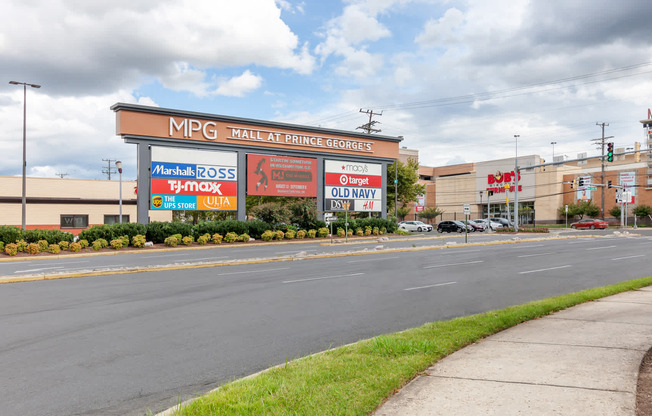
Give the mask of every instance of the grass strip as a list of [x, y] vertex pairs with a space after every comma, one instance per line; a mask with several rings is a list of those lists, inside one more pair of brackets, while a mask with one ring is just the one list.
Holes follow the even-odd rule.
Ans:
[[368, 415], [395, 391], [440, 359], [483, 338], [523, 322], [541, 317], [566, 308], [611, 295], [652, 285], [652, 276], [603, 287], [591, 289], [531, 302], [485, 313], [426, 324], [420, 327], [388, 335], [384, 335], [293, 361], [255, 376], [226, 384], [177, 411], [176, 415], [210, 416], [219, 415]]

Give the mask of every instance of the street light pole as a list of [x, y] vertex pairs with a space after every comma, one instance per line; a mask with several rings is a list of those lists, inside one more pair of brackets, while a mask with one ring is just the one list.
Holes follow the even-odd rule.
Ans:
[[14, 81], [8, 82], [13, 85], [23, 85], [24, 89], [23, 112], [23, 155], [22, 178], [22, 229], [25, 230], [26, 228], [26, 87], [29, 86], [33, 88], [40, 88], [40, 85]]
[[514, 224], [515, 232], [518, 232], [518, 225], [519, 221], [518, 212], [518, 178], [519, 174], [518, 167], [518, 139], [521, 135], [514, 135], [515, 141], [515, 168], [514, 172], [515, 176], [515, 186], [514, 209]]
[[116, 160], [115, 165], [119, 173], [119, 183], [120, 187], [119, 196], [119, 222], [121, 225], [123, 221], [122, 210], [122, 163], [121, 161], [117, 161]]

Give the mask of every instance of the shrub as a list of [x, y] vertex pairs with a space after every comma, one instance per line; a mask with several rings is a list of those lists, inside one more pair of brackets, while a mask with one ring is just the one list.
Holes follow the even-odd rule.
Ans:
[[29, 243], [27, 247], [27, 251], [28, 253], [33, 255], [37, 254], [41, 252], [41, 248], [40, 244], [36, 243]]
[[328, 237], [329, 233], [329, 229], [325, 227], [322, 227], [317, 230], [317, 234], [319, 237], [320, 238], [324, 238]]
[[306, 231], [304, 230], [299, 230], [298, 232], [297, 230], [296, 237], [298, 239], [303, 239], [306, 235]]
[[364, 233], [367, 237], [368, 236], [372, 234], [372, 227], [370, 226], [365, 226], [365, 230]]
[[165, 238], [164, 242], [165, 246], [170, 247], [175, 247], [178, 245], [179, 241], [176, 236], [171, 236], [166, 238]]
[[290, 240], [290, 239], [294, 239], [296, 235], [296, 233], [294, 230], [290, 229], [288, 229], [285, 233], [285, 234], [284, 238]]
[[145, 235], [139, 234], [132, 237], [132, 245], [136, 248], [141, 248], [145, 247], [146, 239]]
[[60, 241], [58, 244], [62, 250], [67, 250], [69, 248], [69, 244], [71, 244], [67, 241]]
[[221, 234], [217, 233], [216, 233], [212, 235], [212, 240], [213, 244], [221, 244], [223, 239], [223, 237]]
[[181, 239], [183, 240], [181, 240], [184, 245], [189, 246], [193, 244], [194, 240], [195, 239], [191, 236], [186, 236]]
[[35, 243], [44, 240], [48, 242], [48, 245], [61, 241], [65, 241], [72, 242], [74, 239], [74, 235], [71, 233], [58, 230], [52, 230], [34, 229], [32, 230], [27, 230], [23, 231], [23, 238], [29, 243]]
[[77, 242], [72, 242], [74, 243], [70, 243], [69, 248], [70, 251], [73, 252], [80, 252], [82, 247], [80, 246], [82, 245]]
[[266, 231], [262, 233], [261, 238], [264, 241], [272, 241], [274, 237], [274, 232], [270, 230], [266, 230]]
[[344, 237], [346, 236], [346, 232], [344, 228], [338, 227], [336, 233], [338, 237]]
[[39, 246], [41, 251], [47, 251], [49, 244], [47, 240], [39, 240], [38, 243]]
[[[103, 247], [103, 245], [101, 241], [103, 239], [97, 239], [99, 240], [95, 240], [92, 244], [92, 249], [96, 251], [98, 251], [102, 249]], [[59, 247], [58, 244], [57, 247]], [[104, 241], [106, 241], [105, 239]]]
[[99, 239], [95, 241], [100, 245], [100, 248], [107, 248], [109, 244], [107, 240], [102, 238]]
[[381, 235], [382, 235], [386, 234], [387, 230], [387, 228], [383, 226], [383, 227], [380, 228], [379, 233]]
[[279, 241], [284, 239], [285, 234], [283, 231], [279, 230], [278, 230], [274, 232], [274, 238]]
[[176, 222], [151, 222], [146, 228], [146, 239], [155, 243], [164, 243], [166, 238], [175, 234], [184, 235], [193, 235], [193, 228], [191, 224]]
[[120, 239], [122, 242], [122, 247], [128, 247], [130, 242], [130, 238], [128, 235], [124, 235], [119, 237], [116, 239]]
[[50, 253], [54, 254], [58, 254], [60, 251], [60, 246], [57, 244], [49, 244], [48, 250], [46, 250]]
[[359, 236], [364, 236], [365, 234], [361, 227], [358, 227], [355, 232], [356, 235]]
[[346, 229], [346, 235], [350, 237], [351, 236], [353, 235], [353, 231], [352, 229], [348, 229], [347, 231]]
[[13, 243], [7, 243], [4, 250], [7, 255], [11, 256], [15, 256], [18, 252], [18, 248], [17, 244]]
[[238, 237], [238, 241], [245, 242], [243, 243], [248, 243], [251, 237], [248, 234], [244, 233]]
[[124, 245], [125, 247], [129, 245], [129, 241], [136, 235], [145, 235], [147, 231], [147, 226], [137, 223], [115, 223], [117, 224], [109, 225], [110, 229], [114, 236], [127, 236], [127, 241]]
[[247, 233], [248, 234], [255, 239], [260, 239], [265, 231], [269, 230], [272, 228], [269, 224], [264, 221], [260, 220], [252, 220], [245, 222], [248, 228]]
[[[248, 232], [248, 221], [226, 220], [220, 221], [204, 221], [197, 224], [192, 227], [192, 235], [197, 238], [199, 236], [207, 233], [212, 235], [216, 233], [223, 235], [229, 232], [234, 232], [239, 235]], [[183, 234], [187, 236], [191, 234]]]
[[82, 249], [88, 248], [89, 247], [89, 243], [88, 240], [84, 239], [82, 239], [78, 240], [79, 245], [80, 244]]
[[227, 243], [233, 243], [238, 240], [239, 235], [234, 232], [228, 232], [224, 237], [224, 241]]
[[9, 243], [14, 243], [18, 240], [22, 238], [23, 234], [21, 228], [13, 226], [0, 226], [0, 241], [6, 244]]
[[111, 240], [110, 244], [113, 249], [118, 250], [122, 248], [124, 243], [123, 239], [119, 238]]
[[1, 241], [0, 242], [0, 251], [4, 251], [5, 245], [5, 243]]
[[198, 237], [197, 242], [200, 245], [206, 245], [210, 240], [210, 236], [204, 235]]
[[23, 252], [27, 251], [27, 249], [28, 243], [25, 241], [21, 239], [16, 241], [17, 248], [19, 252]]
[[88, 241], [94, 241], [102, 239], [109, 241], [115, 238], [115, 236], [110, 225], [94, 225], [89, 228], [82, 231], [78, 234], [79, 239], [84, 239]]
[[307, 231], [307, 237], [310, 238], [315, 238], [317, 235], [317, 230], [313, 229], [311, 229]]
[[378, 227], [373, 227], [372, 234], [376, 236], [379, 235], [380, 230], [379, 229]]

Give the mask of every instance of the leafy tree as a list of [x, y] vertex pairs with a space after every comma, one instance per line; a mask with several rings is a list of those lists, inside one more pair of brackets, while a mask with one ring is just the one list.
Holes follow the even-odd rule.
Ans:
[[270, 202], [252, 207], [249, 213], [255, 218], [271, 225], [282, 223], [290, 223], [291, 213], [286, 205], [274, 202]]
[[430, 208], [426, 208], [420, 213], [417, 215], [421, 218], [428, 220], [427, 222], [431, 223], [431, 220], [442, 214], [443, 214], [444, 211], [436, 207], [432, 207]]
[[[600, 208], [593, 204], [592, 199], [587, 201], [580, 201], [576, 203], [572, 203], [568, 205], [568, 216], [572, 218], [573, 217], [578, 216], [581, 220], [585, 215], [591, 217], [596, 217], [600, 215]], [[561, 207], [557, 210], [560, 217], [564, 217], [566, 214], [565, 207]]]
[[637, 205], [633, 210], [633, 214], [638, 217], [642, 217], [649, 216], [652, 214], [652, 207], [651, 207], [647, 205]]
[[[393, 212], [395, 207], [395, 199], [398, 199], [399, 203], [404, 206], [412, 202], [416, 202], [418, 195], [425, 193], [425, 185], [418, 183], [419, 178], [418, 171], [419, 165], [416, 159], [410, 158], [406, 164], [397, 160], [392, 165], [388, 165], [387, 170], [387, 206], [389, 212]], [[398, 179], [396, 186], [397, 191], [395, 193], [395, 184], [394, 182], [397, 177]]]
[[608, 211], [610, 215], [616, 218], [620, 218], [621, 214], [621, 209], [619, 205], [616, 205], [613, 207]]
[[410, 211], [410, 208], [406, 206], [403, 206], [398, 208], [397, 213], [398, 218], [404, 220]]

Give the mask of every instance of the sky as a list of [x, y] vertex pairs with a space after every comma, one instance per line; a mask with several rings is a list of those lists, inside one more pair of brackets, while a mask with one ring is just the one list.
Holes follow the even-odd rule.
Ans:
[[5, 0], [0, 18], [0, 151], [6, 160], [0, 163], [0, 176], [22, 175], [23, 87], [9, 84], [9, 80], [42, 85], [39, 89], [27, 88], [27, 176], [106, 179], [107, 160], [122, 160], [125, 180], [136, 179], [136, 148], [116, 136], [113, 104], [120, 102], [353, 131], [370, 120], [364, 111], [371, 110], [381, 135], [404, 136], [401, 146], [418, 150], [421, 165], [436, 166], [490, 160], [536, 154], [550, 162], [553, 154], [573, 159], [580, 153], [599, 154], [593, 139], [602, 137], [601, 123], [617, 148], [633, 147], [637, 141], [646, 146], [642, 123], [652, 105], [652, 11], [647, 0], [302, 0]]

